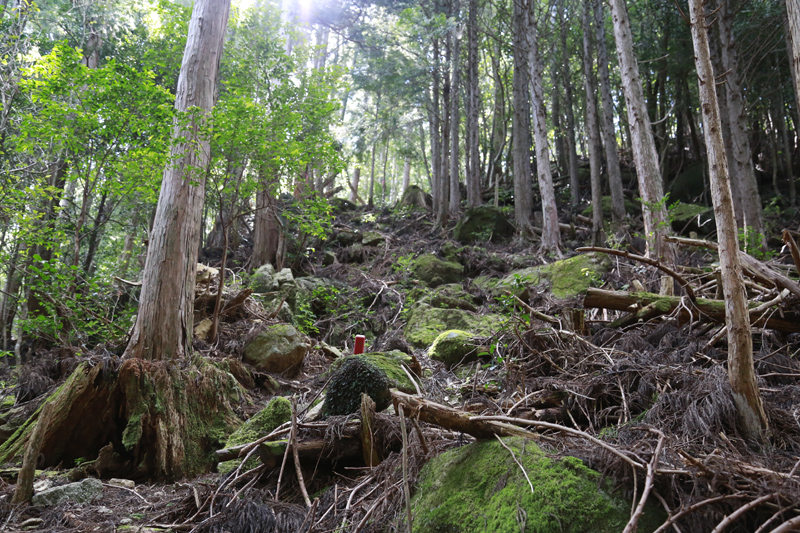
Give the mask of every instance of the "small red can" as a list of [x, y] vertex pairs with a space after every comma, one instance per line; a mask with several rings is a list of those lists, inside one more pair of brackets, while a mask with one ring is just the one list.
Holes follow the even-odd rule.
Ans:
[[360, 354], [364, 352], [365, 346], [365, 341], [366, 339], [364, 335], [356, 335], [355, 340], [355, 344], [353, 354]]

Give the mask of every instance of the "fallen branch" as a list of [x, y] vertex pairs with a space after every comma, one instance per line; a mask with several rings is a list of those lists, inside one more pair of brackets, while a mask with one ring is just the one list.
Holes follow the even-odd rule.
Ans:
[[635, 254], [630, 253], [624, 250], [619, 250], [597, 247], [582, 247], [575, 250], [577, 252], [597, 252], [624, 257], [635, 261], [644, 263], [660, 270], [675, 279], [682, 287], [692, 302], [696, 302], [696, 297], [693, 290], [688, 281], [675, 271], [656, 260]]
[[[584, 308], [600, 308], [631, 312], [635, 313], [645, 308], [649, 311], [655, 308], [662, 314], [670, 314], [680, 307], [678, 311], [678, 318], [682, 321], [687, 321], [698, 318], [691, 313], [680, 297], [663, 296], [645, 292], [633, 292], [613, 291], [593, 288], [589, 288], [584, 299]], [[762, 327], [788, 333], [800, 333], [800, 317], [786, 313], [783, 317], [767, 316], [759, 317], [752, 322], [752, 327]], [[698, 298], [693, 306], [699, 311], [699, 317], [715, 323], [724, 324], [725, 318], [724, 301]], [[750, 308], [756, 308], [762, 303], [751, 303]]]

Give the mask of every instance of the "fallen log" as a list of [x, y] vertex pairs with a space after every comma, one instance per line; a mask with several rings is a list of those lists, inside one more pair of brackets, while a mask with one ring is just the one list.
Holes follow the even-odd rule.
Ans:
[[468, 434], [478, 439], [489, 439], [495, 436], [521, 436], [526, 438], [537, 439], [537, 434], [514, 425], [502, 422], [486, 420], [478, 420], [468, 413], [415, 396], [393, 390], [391, 394], [396, 409], [401, 403], [407, 416], [454, 431]]
[[[626, 292], [589, 288], [584, 299], [584, 307], [616, 310], [634, 313], [643, 313], [649, 319], [655, 316], [672, 313], [680, 307], [678, 311], [678, 319], [683, 322], [691, 320], [708, 321], [725, 324], [725, 301], [699, 298], [693, 304], [687, 300], [672, 296], [665, 296], [644, 292]], [[766, 328], [788, 333], [800, 333], [800, 315], [785, 313], [781, 317], [764, 314], [751, 317], [751, 326]], [[749, 303], [750, 309], [756, 309], [760, 303]]]

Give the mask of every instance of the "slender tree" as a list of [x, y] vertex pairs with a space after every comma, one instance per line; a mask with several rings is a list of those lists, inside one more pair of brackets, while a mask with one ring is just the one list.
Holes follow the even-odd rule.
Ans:
[[583, 52], [584, 80], [586, 96], [586, 125], [588, 150], [590, 166], [592, 209], [592, 244], [597, 245], [602, 243], [603, 224], [602, 217], [602, 187], [601, 180], [600, 141], [598, 133], [597, 114], [596, 83], [593, 66], [593, 49], [591, 35], [591, 0], [583, 0]]
[[200, 240], [199, 230], [205, 191], [205, 170], [209, 157], [208, 133], [203, 131], [205, 119], [214, 106], [218, 72], [231, 0], [197, 0], [194, 6], [178, 82], [175, 107], [179, 114], [173, 129], [173, 145], [164, 174], [144, 268], [138, 317], [125, 356], [153, 360], [163, 360], [179, 358], [189, 354], [192, 345], [194, 300], [197, 257]]
[[534, 4], [531, 0], [531, 6], [528, 39], [529, 60], [531, 71], [532, 105], [537, 167], [537, 175], [543, 215], [543, 222], [541, 246], [541, 251], [561, 256], [560, 245], [560, 234], [557, 209], [550, 162], [550, 154], [544, 97], [543, 80], [544, 69], [539, 50], [538, 22], [532, 8]]
[[663, 238], [669, 231], [669, 226], [657, 153], [648, 115], [639, 74], [639, 69], [633, 49], [633, 40], [625, 0], [611, 0], [610, 3], [615, 37], [631, 135], [631, 141], [643, 207], [644, 226], [647, 239], [647, 255], [670, 263], [674, 262], [674, 253], [671, 246], [664, 242]]
[[529, 50], [528, 35], [531, 13], [530, 0], [514, 1], [513, 40], [514, 69], [512, 85], [513, 105], [512, 135], [513, 149], [514, 211], [518, 235], [530, 234], [532, 230], [530, 219], [532, 210], [532, 196], [530, 158], [531, 136], [530, 130], [529, 69]]
[[467, 198], [469, 206], [477, 206], [482, 203], [481, 194], [479, 140], [479, 118], [480, 110], [478, 37], [478, 0], [469, 0], [467, 29], [468, 49], [466, 81], [465, 115], [466, 145], [465, 155], [466, 159], [466, 176]]
[[716, 82], [711, 62], [706, 26], [706, 20], [702, 0], [689, 0], [691, 26], [703, 118], [712, 193], [719, 243], [719, 254], [722, 285], [725, 301], [725, 309], [728, 340], [728, 371], [734, 402], [738, 410], [740, 425], [746, 435], [753, 440], [762, 440], [767, 428], [767, 422], [755, 376], [749, 314], [741, 264], [739, 260], [738, 234], [733, 209], [732, 196], [727, 169], [727, 160], [722, 134], [719, 108], [717, 103]]
[[789, 56], [792, 64], [792, 73], [797, 109], [800, 110], [800, 0], [785, 0], [788, 18], [789, 31], [787, 35], [790, 46], [790, 52]]

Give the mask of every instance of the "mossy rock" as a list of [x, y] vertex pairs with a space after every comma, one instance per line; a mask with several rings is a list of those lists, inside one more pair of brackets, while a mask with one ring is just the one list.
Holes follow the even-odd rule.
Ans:
[[612, 264], [610, 260], [605, 254], [588, 253], [579, 255], [549, 264], [514, 271], [510, 273], [494, 286], [492, 294], [499, 295], [508, 290], [522, 299], [526, 299], [528, 287], [540, 285], [545, 282], [549, 282], [552, 294], [558, 299], [569, 299], [585, 293], [587, 289], [599, 283]]
[[467, 209], [457, 224], [454, 233], [454, 238], [465, 245], [478, 241], [485, 241], [490, 240], [495, 243], [499, 243], [513, 236], [516, 230], [501, 210], [493, 206], [486, 205]]
[[408, 368], [413, 368], [413, 361], [411, 356], [398, 350], [389, 350], [391, 351], [362, 353], [357, 355], [352, 355], [335, 360], [332, 364], [330, 372], [334, 372], [349, 359], [354, 358], [359, 358], [377, 367], [385, 373], [390, 383], [390, 387], [395, 388], [407, 393], [415, 393], [416, 389], [401, 366], [404, 365]]
[[276, 291], [278, 286], [274, 279], [275, 275], [275, 270], [272, 264], [268, 263], [256, 269], [250, 279], [250, 286], [255, 294], [261, 294]]
[[500, 315], [490, 314], [479, 314], [464, 310], [436, 308], [426, 304], [422, 303], [413, 307], [411, 313], [404, 330], [406, 340], [413, 346], [417, 348], [429, 347], [442, 332], [455, 329], [459, 330], [470, 331], [479, 336], [492, 336], [505, 325], [506, 318]]
[[477, 308], [475, 304], [475, 298], [465, 290], [460, 284], [446, 284], [433, 289], [412, 289], [408, 294], [406, 298], [406, 302], [423, 303], [436, 308], [459, 309], [475, 312]]
[[[557, 461], [548, 457], [532, 442], [518, 437], [504, 438], [504, 443], [511, 449], [530, 479], [530, 484], [510, 453], [497, 441], [478, 442], [440, 454], [425, 465], [420, 473], [417, 489], [413, 499], [414, 529], [416, 533], [452, 532], [465, 533], [491, 531], [497, 533], [547, 533], [559, 531], [604, 533], [623, 530], [630, 516], [630, 502], [623, 494], [613, 495], [610, 481], [603, 482], [601, 475], [585, 466], [581, 460], [569, 456]], [[652, 532], [662, 523], [664, 515], [653, 506], [648, 506], [639, 523], [639, 532]], [[520, 523], [520, 516], [524, 517], [524, 527]]]
[[357, 205], [349, 200], [343, 198], [335, 197], [330, 200], [330, 204], [335, 211], [343, 212], [354, 211], [357, 209]]
[[[601, 201], [603, 216], [603, 220], [610, 220], [612, 217], [613, 208], [612, 207], [612, 200], [611, 196], [603, 196]], [[626, 198], [624, 201], [625, 211], [628, 214], [636, 214], [641, 212], [641, 205], [638, 203]], [[591, 218], [593, 214], [593, 206], [589, 205], [583, 210], [582, 214], [587, 217]]]
[[463, 266], [457, 263], [449, 261], [444, 261], [431, 254], [426, 254], [417, 258], [413, 263], [412, 269], [416, 278], [429, 287], [437, 287], [440, 285], [460, 282], [463, 277]]
[[[274, 396], [266, 406], [266, 407], [242, 424], [227, 440], [225, 446], [227, 448], [252, 442], [267, 435], [282, 424], [291, 419], [291, 403], [287, 398], [280, 396]], [[241, 458], [219, 463], [218, 472], [225, 474], [234, 470], [241, 462]], [[250, 469], [258, 465], [258, 457], [254, 455], [243, 468]]]
[[432, 204], [431, 195], [427, 193], [418, 186], [416, 185], [411, 185], [406, 189], [398, 202], [396, 207], [414, 207], [426, 209], [430, 208], [431, 204]]
[[705, 236], [716, 230], [715, 219], [712, 207], [693, 204], [681, 203], [677, 203], [669, 207], [669, 215], [671, 222], [672, 229], [677, 232], [687, 234], [693, 231]]
[[364, 357], [352, 356], [343, 359], [336, 369], [332, 373], [326, 391], [326, 395], [321, 412], [323, 416], [331, 416], [348, 415], [356, 412], [360, 409], [362, 392], [368, 394], [375, 403], [378, 411], [382, 410], [388, 407], [391, 401], [390, 388], [391, 383], [385, 371]]
[[263, 372], [279, 373], [297, 371], [302, 365], [305, 356], [309, 349], [309, 345], [306, 341], [306, 337], [299, 332], [295, 327], [287, 324], [275, 324], [266, 328], [248, 343], [244, 350], [244, 361]]
[[362, 241], [361, 241], [364, 246], [370, 246], [374, 247], [383, 245], [385, 242], [385, 236], [378, 232], [374, 231], [367, 231], [362, 234]]
[[429, 349], [428, 354], [430, 359], [442, 362], [449, 368], [451, 368], [462, 363], [472, 362], [478, 358], [479, 347], [474, 336], [468, 332], [461, 330], [450, 330], [442, 333], [437, 337]]

